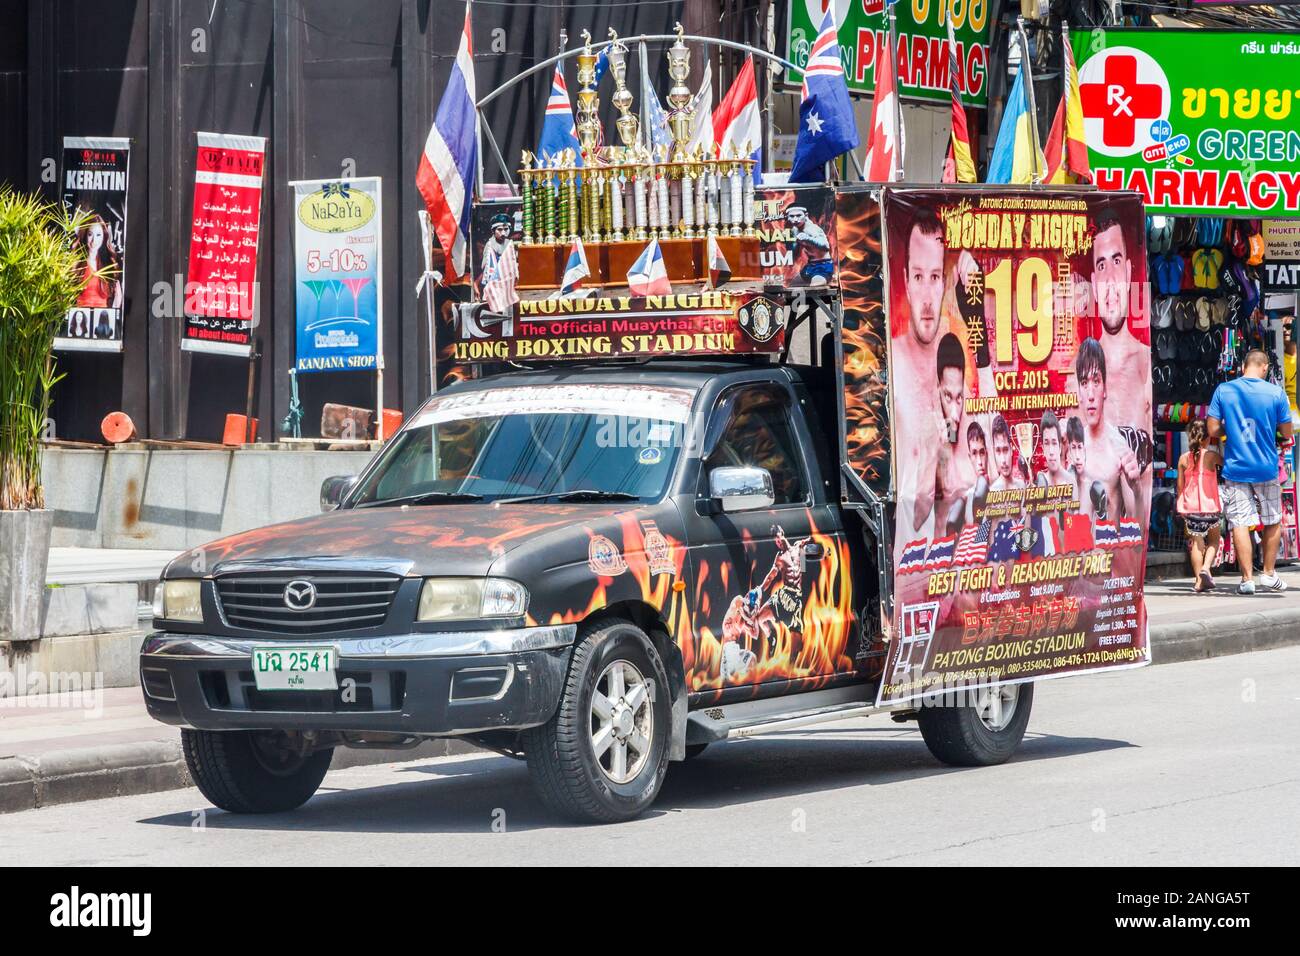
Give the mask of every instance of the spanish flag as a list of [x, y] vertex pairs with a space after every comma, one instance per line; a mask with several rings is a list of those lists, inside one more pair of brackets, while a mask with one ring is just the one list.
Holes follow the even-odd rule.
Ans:
[[949, 154], [944, 167], [943, 182], [973, 183], [978, 182], [965, 111], [960, 98], [959, 78], [961, 70], [958, 59], [956, 43], [951, 19], [947, 21], [949, 46], [949, 72], [952, 101], [952, 124]]
[[1064, 69], [1067, 80], [1064, 86], [1062, 98], [1045, 145], [1045, 154], [1048, 173], [1044, 181], [1051, 184], [1090, 183], [1092, 179], [1085, 136], [1078, 77], [1067, 30], [1063, 29]]

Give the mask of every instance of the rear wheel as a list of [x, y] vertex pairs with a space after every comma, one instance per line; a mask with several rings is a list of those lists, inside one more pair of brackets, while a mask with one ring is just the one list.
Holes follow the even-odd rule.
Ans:
[[190, 774], [205, 797], [218, 807], [233, 813], [263, 813], [287, 811], [301, 806], [316, 792], [331, 763], [333, 748], [322, 749], [304, 756], [284, 733], [269, 731], [208, 731], [183, 729], [182, 734], [183, 751]]
[[918, 722], [923, 737], [932, 754], [946, 764], [957, 766], [984, 766], [1002, 763], [1009, 759], [1022, 739], [1029, 719], [1033, 697], [1033, 683], [997, 685], [974, 692], [974, 703], [967, 703], [955, 694], [946, 695], [933, 702], [926, 701], [918, 713]]
[[620, 619], [588, 632], [576, 645], [558, 710], [548, 723], [525, 732], [523, 744], [534, 785], [546, 805], [563, 816], [583, 822], [616, 822], [631, 819], [643, 812], [656, 798], [666, 773], [671, 712], [666, 671], [648, 635], [631, 623]]

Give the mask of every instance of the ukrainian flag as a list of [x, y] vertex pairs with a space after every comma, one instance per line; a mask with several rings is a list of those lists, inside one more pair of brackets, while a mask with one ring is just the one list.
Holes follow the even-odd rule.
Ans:
[[1034, 149], [1034, 138], [1029, 124], [1033, 121], [1025, 81], [1027, 70], [1021, 65], [1007, 99], [988, 170], [987, 183], [1032, 183], [1036, 175], [1041, 182], [1045, 171], [1045, 163], [1042, 151]]

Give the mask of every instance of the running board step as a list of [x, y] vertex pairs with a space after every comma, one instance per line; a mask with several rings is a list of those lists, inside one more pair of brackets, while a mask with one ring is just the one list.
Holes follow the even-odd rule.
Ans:
[[834, 694], [832, 699], [815, 702], [810, 699], [820, 694], [798, 695], [796, 699], [778, 698], [720, 707], [708, 707], [692, 712], [687, 718], [686, 745], [710, 743], [723, 740], [791, 729], [808, 725], [876, 714], [889, 713], [900, 708], [876, 706], [873, 700], [862, 699], [861, 688], [856, 688], [855, 699], [845, 699], [842, 693]]

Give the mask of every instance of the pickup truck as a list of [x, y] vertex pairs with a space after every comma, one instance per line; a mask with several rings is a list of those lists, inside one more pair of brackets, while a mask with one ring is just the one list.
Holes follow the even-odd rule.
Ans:
[[917, 721], [935, 757], [956, 766], [1007, 760], [1022, 738], [1031, 710], [1033, 683], [999, 684], [975, 693], [876, 706], [887, 646], [882, 639], [880, 547], [862, 513], [840, 502], [837, 385], [833, 368], [732, 357], [520, 369], [452, 385], [427, 400], [359, 476], [325, 481], [321, 514], [221, 539], [174, 559], [157, 587], [154, 627], [140, 654], [141, 680], [150, 715], [182, 729], [184, 753], [194, 780], [208, 799], [229, 812], [253, 813], [292, 810], [313, 796], [338, 746], [383, 747], [453, 736], [525, 760], [542, 801], [566, 818], [603, 823], [631, 819], [655, 801], [669, 766], [729, 737], [882, 711]]

